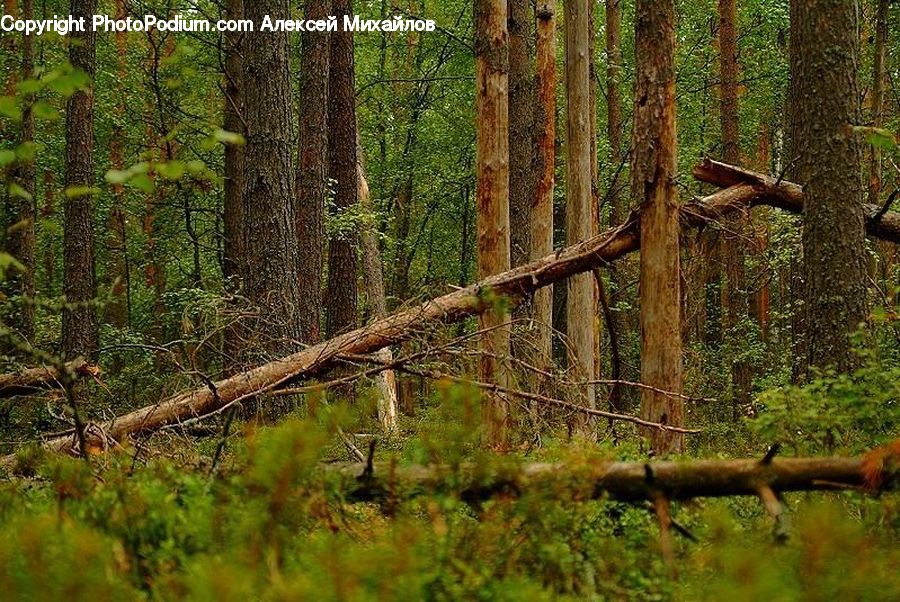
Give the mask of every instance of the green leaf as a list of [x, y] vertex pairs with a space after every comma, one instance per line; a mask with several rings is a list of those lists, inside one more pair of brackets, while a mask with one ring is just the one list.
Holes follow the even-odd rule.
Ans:
[[99, 189], [95, 187], [83, 186], [72, 186], [65, 189], [65, 196], [70, 199], [86, 196], [92, 196], [100, 193]]
[[20, 144], [15, 151], [18, 159], [27, 162], [33, 161], [37, 155], [38, 147], [36, 143], [30, 141]]
[[49, 121], [53, 121], [59, 118], [59, 113], [54, 107], [43, 101], [37, 101], [32, 106], [32, 113], [39, 119]]
[[128, 171], [118, 170], [109, 170], [105, 175], [105, 179], [109, 184], [114, 185], [120, 185], [124, 184], [128, 181], [132, 174]]
[[244, 137], [241, 134], [227, 131], [223, 129], [217, 129], [213, 135], [216, 140], [224, 144], [243, 146], [246, 142]]
[[22, 114], [16, 98], [12, 96], [0, 96], [0, 116], [6, 117], [16, 121], [21, 120]]
[[36, 79], [29, 79], [21, 82], [17, 85], [17, 90], [19, 94], [25, 95], [34, 94], [42, 90], [46, 83]]
[[21, 186], [15, 183], [10, 183], [8, 189], [10, 196], [17, 197], [29, 201], [33, 200], [33, 196], [26, 190]]
[[4, 167], [13, 163], [16, 161], [16, 154], [14, 150], [4, 149], [0, 151], [0, 167]]
[[154, 193], [155, 185], [151, 177], [146, 174], [136, 174], [127, 182], [130, 187], [136, 188], [147, 194]]
[[199, 176], [204, 174], [206, 170], [206, 164], [201, 160], [193, 160], [186, 163], [187, 171], [193, 176]]
[[185, 172], [185, 166], [184, 162], [177, 160], [173, 160], [165, 163], [160, 163], [156, 165], [157, 172], [164, 178], [175, 181], [180, 180], [183, 176]]
[[876, 148], [886, 151], [891, 151], [896, 150], [898, 146], [897, 141], [893, 133], [886, 129], [864, 126], [856, 126], [854, 131], [865, 135], [867, 143]]

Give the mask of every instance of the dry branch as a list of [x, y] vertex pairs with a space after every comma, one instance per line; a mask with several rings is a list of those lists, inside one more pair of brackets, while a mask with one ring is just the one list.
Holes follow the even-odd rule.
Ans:
[[[63, 379], [58, 368], [49, 366], [24, 369], [18, 372], [0, 375], [0, 398], [5, 398], [32, 394], [50, 389], [61, 388]], [[92, 367], [87, 365], [83, 359], [77, 359], [66, 364], [65, 369], [71, 376], [86, 376], [90, 374]]]
[[[700, 497], [759, 496], [761, 490], [768, 490], [773, 496], [792, 491], [817, 491], [850, 489], [876, 491], [866, 487], [865, 458], [824, 457], [763, 460], [758, 459], [643, 462], [613, 462], [577, 467], [558, 463], [528, 464], [513, 468], [488, 470], [463, 466], [457, 476], [450, 468], [439, 466], [415, 466], [397, 467], [388, 463], [377, 463], [368, 470], [362, 463], [331, 468], [343, 476], [350, 492], [349, 499], [360, 501], [378, 500], [401, 495], [414, 495], [448, 490], [448, 482], [454, 483], [452, 490], [467, 500], [485, 500], [499, 494], [505, 495], [543, 491], [552, 492], [555, 497], [569, 496], [579, 499], [609, 498], [621, 501], [683, 500]], [[897, 488], [897, 479], [882, 479], [879, 490]]]
[[[749, 201], [750, 206], [765, 205], [774, 206], [793, 213], [801, 214], [803, 210], [803, 190], [800, 185], [748, 170], [709, 159], [705, 159], [694, 168], [693, 175], [698, 180], [734, 191], [739, 190], [741, 186], [749, 186], [755, 195], [744, 189], [739, 196], [743, 197], [739, 202]], [[885, 211], [884, 207], [869, 204], [865, 204], [866, 226], [867, 232], [870, 236], [900, 244], [900, 212]], [[723, 207], [722, 203], [716, 203]]]

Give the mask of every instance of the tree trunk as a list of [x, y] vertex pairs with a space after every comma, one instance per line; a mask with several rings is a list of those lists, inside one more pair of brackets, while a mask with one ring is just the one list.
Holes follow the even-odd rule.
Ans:
[[[243, 263], [246, 258], [244, 224], [244, 214], [245, 162], [243, 145], [227, 144], [224, 150], [224, 200], [223, 215], [224, 229], [223, 276], [227, 290], [238, 290], [245, 270]], [[228, 33], [225, 37], [224, 80], [224, 127], [226, 131], [240, 134], [246, 138], [246, 130], [244, 126], [244, 95], [243, 50], [245, 33]], [[226, 373], [232, 373], [235, 362], [241, 355], [241, 327], [235, 322], [224, 330], [224, 360]], [[226, 18], [236, 20], [245, 18], [244, 0], [228, 0], [225, 10]]]
[[[876, 128], [884, 127], [885, 111], [884, 103], [886, 70], [886, 55], [888, 32], [888, 10], [889, 0], [877, 0], [873, 70], [872, 97], [872, 125]], [[868, 202], [874, 204], [878, 203], [882, 187], [882, 156], [881, 149], [872, 146], [868, 192]]]
[[847, 371], [853, 364], [850, 336], [867, 317], [865, 237], [861, 179], [861, 148], [853, 127], [860, 122], [859, 99], [856, 79], [858, 68], [858, 2], [843, 0], [811, 0], [799, 3], [796, 9], [799, 57], [795, 72], [798, 88], [796, 111], [800, 175], [805, 194], [803, 238], [808, 356], [809, 366], [819, 368], [833, 367]]
[[[362, 150], [359, 146], [357, 150], [359, 164], [358, 169], [358, 194], [360, 205], [367, 214], [366, 221], [361, 230], [361, 235], [363, 262], [363, 271], [369, 307], [375, 318], [382, 318], [388, 315], [381, 258], [378, 242], [377, 230], [373, 220], [368, 218], [373, 211], [369, 188], [364, 169]], [[377, 404], [378, 418], [385, 433], [389, 434], [396, 429], [398, 397], [397, 380], [394, 371], [389, 369], [382, 372], [378, 375], [379, 398]], [[377, 360], [389, 365], [393, 360], [393, 353], [389, 346], [377, 351]]]
[[[724, 162], [740, 164], [740, 131], [738, 93], [738, 60], [736, 0], [719, 0], [720, 119]], [[725, 280], [722, 300], [725, 330], [732, 345], [732, 355], [742, 349], [742, 344], [747, 340], [743, 324], [748, 315], [749, 308], [745, 272], [745, 238], [749, 229], [749, 213], [737, 215], [726, 222], [722, 243]], [[733, 359], [731, 369], [733, 395], [736, 411], [739, 406], [746, 407], [750, 402], [752, 375], [748, 361], [744, 359]]]
[[[238, 282], [243, 272], [241, 265], [245, 255], [243, 225], [243, 193], [245, 185], [244, 176], [244, 146], [230, 144], [225, 147], [224, 167], [225, 177], [224, 215], [224, 276], [227, 284], [231, 281], [232, 286]], [[243, 41], [245, 33], [228, 33], [225, 42], [224, 73], [225, 96], [224, 103], [224, 130], [245, 136], [244, 115]], [[244, 0], [228, 0], [225, 11], [227, 19], [238, 20], [244, 18]]]
[[[566, 219], [566, 242], [569, 246], [590, 238], [593, 229], [591, 147], [590, 45], [589, 0], [567, 0], [565, 4], [565, 35], [567, 122], [567, 165], [566, 178], [567, 196]], [[567, 297], [567, 334], [574, 356], [576, 372], [588, 380], [594, 375], [595, 340], [594, 322], [595, 318], [594, 281], [590, 274], [581, 274], [569, 279]], [[595, 438], [593, 421], [581, 414], [573, 419], [573, 432], [585, 438]], [[591, 408], [595, 407], [594, 389], [590, 386], [582, 403]]]
[[253, 335], [266, 337], [255, 348], [275, 353], [293, 348], [300, 335], [297, 314], [298, 307], [306, 301], [299, 295], [293, 177], [291, 157], [293, 148], [289, 43], [287, 32], [258, 32], [263, 19], [267, 14], [274, 19], [290, 17], [290, 8], [288, 0], [255, 0], [245, 5], [246, 17], [256, 23], [256, 32], [247, 35], [244, 51], [244, 68], [245, 80], [254, 84], [246, 87], [244, 108], [247, 139], [244, 156], [253, 159], [245, 161], [245, 185], [243, 191], [244, 221], [244, 240], [246, 255], [244, 282], [245, 294], [263, 313], [253, 326]]
[[[68, 100], [66, 114], [66, 194], [64, 224], [64, 293], [68, 305], [63, 310], [62, 329], [62, 347], [64, 356], [68, 359], [90, 354], [98, 347], [99, 335], [96, 312], [92, 303], [96, 295], [92, 189], [94, 185], [93, 163], [94, 141], [93, 110], [93, 81], [89, 90], [76, 92]], [[74, 67], [82, 70], [93, 79], [95, 66], [95, 33], [87, 27], [84, 33], [73, 32], [71, 36], [74, 43], [69, 46], [69, 61]], [[71, 0], [70, 11], [72, 16], [89, 20], [96, 11], [96, 0]]]
[[[476, 114], [477, 150], [476, 166], [477, 182], [477, 229], [478, 273], [480, 280], [505, 271], [510, 268], [509, 179], [508, 61], [507, 0], [475, 0]], [[480, 315], [479, 327], [487, 332], [481, 336], [480, 380], [505, 386], [508, 381], [508, 368], [506, 364], [510, 349], [509, 326], [502, 326], [509, 319], [499, 300], [493, 299], [494, 307]], [[497, 395], [488, 395], [484, 402], [483, 415], [486, 443], [492, 447], [506, 448], [509, 437], [510, 410], [508, 402]]]
[[[534, 123], [537, 140], [535, 163], [536, 183], [531, 214], [530, 261], [549, 255], [553, 249], [554, 222], [553, 218], [556, 156], [555, 148], [556, 138], [556, 29], [555, 2], [548, 0], [540, 0], [536, 13], [536, 82], [537, 100]], [[553, 286], [538, 290], [534, 296], [532, 317], [536, 326], [535, 345], [538, 351], [538, 367], [546, 369], [552, 365]]]
[[[675, 0], [636, 0], [636, 93], [633, 148], [632, 187], [635, 203], [641, 206], [640, 306], [641, 312], [641, 382], [658, 390], [679, 394], [682, 389], [680, 258], [679, 237], [679, 206], [675, 181], [677, 167], [676, 154], [675, 87], [674, 53], [675, 45]], [[683, 424], [683, 399], [644, 388], [642, 392], [641, 416], [650, 421], [679, 426]], [[653, 450], [658, 453], [683, 450], [683, 437], [677, 433], [654, 431], [648, 433]]]
[[[339, 29], [331, 35], [328, 101], [329, 165], [330, 178], [335, 182], [335, 206], [339, 217], [345, 217], [356, 205], [358, 201], [355, 89], [354, 79], [353, 32]], [[326, 295], [327, 332], [329, 337], [354, 328], [357, 322], [357, 224], [346, 224], [340, 231], [332, 235], [329, 244], [327, 297]], [[352, 15], [352, 0], [333, 0], [332, 12], [340, 22], [345, 15]]]
[[[325, 248], [325, 206], [328, 189], [328, 90], [330, 43], [329, 34], [322, 32], [306, 32], [301, 34], [300, 144], [297, 181], [298, 197], [298, 211], [297, 224], [299, 248], [300, 279], [299, 283], [301, 298], [305, 300], [298, 309], [302, 341], [309, 343], [319, 342], [321, 335], [322, 280]], [[305, 19], [325, 19], [330, 13], [330, 0], [305, 0]]]
[[534, 127], [534, 98], [532, 60], [529, 40], [531, 25], [529, 0], [508, 0], [509, 62], [509, 152], [510, 173], [509, 196], [510, 220], [510, 245], [511, 263], [513, 267], [525, 264], [530, 260], [532, 203], [535, 178], [533, 169], [534, 153], [534, 141], [532, 134]]
[[[20, 298], [20, 303], [8, 325], [17, 332], [24, 341], [33, 342], [35, 335], [35, 322], [34, 305], [30, 302], [35, 296], [35, 275], [36, 261], [35, 257], [36, 187], [36, 166], [34, 160], [23, 160], [16, 167], [12, 175], [12, 181], [22, 188], [25, 194], [14, 194], [8, 190], [8, 216], [7, 251], [26, 268], [22, 273], [11, 271], [8, 275], [8, 290]], [[33, 95], [25, 98], [22, 117], [20, 144], [33, 144], [35, 139], [35, 123], [31, 106], [34, 101]], [[34, 67], [34, 35], [27, 36], [23, 34], [21, 49], [21, 79], [32, 79]], [[26, 20], [34, 18], [33, 0], [23, 0], [21, 18]], [[14, 77], [15, 70], [10, 69], [10, 77]]]
[[[621, 0], [605, 0], [606, 16], [605, 28], [607, 64], [606, 78], [607, 124], [607, 135], [610, 148], [609, 165], [613, 175], [607, 195], [609, 210], [609, 225], [619, 224], [627, 215], [628, 199], [622, 192], [626, 184], [626, 156], [623, 148], [624, 124], [622, 115], [621, 84], [624, 63], [621, 48]], [[629, 282], [635, 279], [633, 262], [627, 259], [609, 268], [612, 285], [611, 305], [613, 320], [612, 328], [616, 331], [618, 341], [625, 341], [628, 333], [634, 332], [637, 322], [635, 313], [631, 308], [621, 309], [621, 305], [631, 306], [628, 293]], [[633, 394], [622, 387], [614, 387], [610, 394], [610, 403], [615, 410], [623, 410], [626, 404], [624, 397]], [[639, 375], [628, 373], [633, 370], [627, 364], [615, 367], [621, 378], [628, 380], [639, 380]]]

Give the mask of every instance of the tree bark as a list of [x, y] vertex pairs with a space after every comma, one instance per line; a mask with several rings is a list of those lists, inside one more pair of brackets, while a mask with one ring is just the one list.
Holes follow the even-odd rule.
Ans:
[[[341, 26], [337, 32], [331, 32], [328, 102], [329, 164], [329, 176], [335, 183], [335, 207], [339, 216], [346, 213], [357, 205], [357, 165], [354, 49], [353, 31], [344, 31]], [[357, 322], [357, 236], [354, 224], [331, 236], [329, 241], [328, 276], [326, 302], [327, 333], [330, 338], [355, 327]], [[352, 15], [352, 0], [333, 0], [332, 12], [341, 22], [345, 15]]]
[[[677, 169], [676, 153], [675, 88], [674, 52], [675, 48], [675, 0], [638, 0], [636, 6], [636, 94], [633, 143], [632, 192], [635, 201], [641, 208], [640, 304], [641, 314], [641, 382], [659, 390], [680, 393], [682, 389], [681, 301], [679, 229], [679, 206], [675, 180]], [[677, 426], [683, 425], [683, 399], [645, 388], [642, 392], [641, 413], [646, 420]], [[683, 437], [676, 433], [660, 431], [647, 432], [653, 450], [657, 453], [683, 450]]]
[[[30, 198], [7, 191], [8, 231], [6, 245], [7, 251], [25, 267], [24, 272], [18, 273], [13, 270], [7, 274], [9, 291], [20, 297], [20, 303], [8, 325], [17, 332], [24, 341], [33, 342], [35, 334], [35, 315], [32, 300], [35, 294], [35, 277], [36, 261], [35, 256], [36, 236], [35, 232], [36, 212], [36, 166], [34, 160], [23, 160], [15, 168], [11, 178]], [[35, 123], [31, 106], [34, 101], [33, 95], [25, 97], [19, 143], [24, 144], [33, 144], [35, 139]], [[34, 67], [34, 36], [22, 35], [21, 48], [21, 79], [32, 79]], [[23, 0], [21, 19], [33, 19], [33, 0]], [[10, 69], [10, 77], [14, 77], [15, 70]]]
[[[477, 186], [478, 273], [480, 279], [504, 272], [510, 268], [509, 181], [509, 130], [508, 109], [509, 47], [507, 27], [507, 0], [475, 0], [476, 114], [477, 150], [476, 164]], [[495, 306], [480, 315], [479, 327], [485, 331], [480, 340], [482, 354], [479, 369], [480, 380], [506, 386], [508, 379], [506, 362], [510, 349], [510, 338], [507, 313], [496, 299]], [[491, 395], [484, 400], [483, 415], [486, 444], [503, 449], [508, 443], [510, 420], [508, 402], [499, 396]]]
[[[567, 0], [565, 4], [565, 38], [567, 121], [567, 173], [566, 242], [570, 246], [591, 237], [594, 222], [592, 204], [590, 59], [589, 54], [590, 30], [588, 0]], [[596, 311], [594, 300], [594, 281], [590, 274], [579, 274], [569, 280], [567, 295], [567, 336], [573, 351], [576, 371], [589, 379], [593, 376], [596, 349], [594, 323]], [[596, 436], [592, 420], [581, 414], [573, 419], [573, 432], [590, 439]], [[582, 404], [590, 408], [596, 407], [593, 388], [588, 388]]]
[[[328, 189], [328, 91], [330, 44], [329, 34], [322, 32], [306, 32], [301, 35], [300, 144], [297, 181], [298, 197], [297, 228], [298, 232], [300, 276], [299, 286], [301, 296], [305, 301], [298, 309], [302, 341], [316, 344], [321, 338], [322, 281], [325, 247], [325, 206]], [[331, 10], [329, 0], [305, 0], [305, 19], [326, 19]]]
[[[244, 223], [244, 208], [245, 168], [244, 145], [227, 144], [224, 150], [224, 189], [223, 220], [224, 224], [223, 267], [224, 284], [227, 290], [238, 290], [246, 269], [243, 263], [246, 259]], [[236, 32], [225, 34], [224, 81], [224, 130], [242, 135], [246, 139], [246, 129], [244, 123], [244, 77], [243, 52], [245, 33]], [[242, 353], [241, 346], [242, 331], [239, 322], [228, 326], [224, 332], [224, 360], [226, 373], [231, 373]], [[226, 18], [236, 20], [245, 18], [244, 0], [228, 0], [225, 9]]]
[[[554, 202], [556, 155], [556, 28], [555, 1], [541, 0], [536, 11], [536, 81], [537, 101], [535, 115], [535, 131], [537, 139], [535, 163], [536, 183], [531, 214], [530, 260], [534, 261], [551, 253], [553, 249], [554, 221], [553, 216]], [[550, 286], [535, 292], [532, 317], [536, 326], [535, 344], [538, 351], [538, 366], [544, 368], [552, 365], [553, 288]]]
[[[223, 220], [224, 224], [224, 276], [227, 283], [236, 284], [243, 273], [241, 265], [245, 255], [243, 226], [244, 218], [243, 192], [245, 187], [244, 174], [244, 146], [229, 144], [224, 149], [224, 170], [225, 180]], [[224, 130], [245, 136], [244, 114], [243, 42], [245, 33], [227, 33], [225, 39], [224, 76]], [[244, 19], [244, 0], [228, 0], [225, 11], [226, 18], [234, 20]]]
[[244, 286], [246, 296], [263, 312], [252, 326], [252, 335], [267, 338], [253, 348], [275, 353], [291, 349], [300, 336], [297, 314], [298, 307], [305, 301], [299, 295], [293, 177], [291, 157], [293, 145], [288, 33], [284, 32], [260, 32], [259, 28], [266, 14], [274, 19], [290, 17], [290, 8], [288, 0], [255, 0], [245, 5], [246, 17], [256, 23], [256, 32], [247, 35], [244, 48], [244, 68], [245, 80], [254, 84], [246, 87], [244, 108], [247, 139], [244, 156], [253, 159], [245, 161], [245, 185], [243, 190], [245, 263]]
[[[388, 315], [382, 265], [376, 226], [367, 214], [366, 222], [361, 229], [361, 235], [363, 262], [363, 271], [366, 288], [366, 293], [371, 312], [375, 318], [382, 318]], [[387, 369], [378, 375], [379, 398], [377, 404], [378, 418], [384, 432], [388, 434], [396, 430], [397, 422], [398, 390], [396, 377], [393, 370]], [[362, 158], [362, 149], [358, 147], [357, 151], [359, 163], [358, 174], [359, 202], [365, 212], [370, 215], [373, 210]], [[377, 359], [388, 366], [393, 360], [393, 354], [390, 346], [377, 351]]]
[[530, 43], [531, 18], [529, 0], [508, 0], [509, 62], [509, 153], [510, 173], [509, 196], [510, 222], [510, 243], [511, 263], [513, 267], [525, 264], [530, 260], [531, 238], [532, 202], [535, 179], [533, 168], [535, 140], [532, 136], [534, 125], [534, 84]]
[[[93, 223], [93, 188], [94, 184], [93, 163], [94, 141], [93, 108], [93, 81], [90, 89], [74, 93], [67, 102], [66, 121], [66, 145], [65, 180], [66, 194], [64, 224], [64, 292], [67, 302], [62, 319], [62, 347], [64, 356], [68, 359], [90, 355], [98, 346], [99, 336], [96, 311], [92, 303], [96, 296], [95, 260]], [[73, 32], [71, 36], [73, 41], [69, 48], [69, 60], [73, 67], [83, 70], [93, 80], [95, 70], [95, 33], [87, 27], [85, 32]], [[96, 0], [71, 0], [70, 11], [72, 16], [90, 21], [97, 8]]]
[[[401, 468], [385, 463], [375, 463], [370, 471], [364, 464], [332, 466], [328, 470], [338, 472], [344, 477], [345, 487], [349, 488], [348, 499], [362, 501], [393, 499], [398, 489], [414, 496], [439, 491], [451, 491], [470, 502], [486, 500], [496, 496], [506, 497], [528, 491], [553, 491], [555, 496], [598, 499], [611, 499], [624, 502], [652, 501], [656, 499], [685, 500], [702, 497], [751, 496], [764, 498], [764, 489], [777, 494], [795, 491], [825, 491], [859, 489], [872, 492], [892, 490], [898, 487], [897, 478], [882, 466], [897, 461], [897, 452], [889, 452], [881, 466], [873, 468], [873, 456], [881, 450], [876, 450], [867, 456], [851, 458], [837, 457], [771, 459], [697, 460], [686, 462], [610, 462], [584, 467], [575, 467], [560, 463], [525, 464], [507, 472], [502, 471], [487, 477], [467, 465], [460, 470], [448, 467], [414, 465]], [[447, 480], [452, 475], [451, 486]]]
[[[872, 101], [872, 125], [876, 128], [884, 127], [885, 111], [884, 103], [886, 68], [886, 55], [888, 32], [888, 10], [889, 0], [877, 0], [873, 65]], [[869, 178], [868, 195], [868, 202], [877, 205], [882, 188], [882, 156], [881, 149], [872, 146]]]
[[845, 372], [854, 365], [850, 336], [867, 317], [865, 233], [861, 178], [861, 146], [852, 128], [861, 122], [857, 82], [858, 60], [858, 7], [856, 1], [836, 0], [809, 0], [796, 6], [798, 55], [795, 73], [798, 89], [796, 112], [800, 182], [805, 191], [803, 237], [808, 365], [817, 368], [834, 367]]

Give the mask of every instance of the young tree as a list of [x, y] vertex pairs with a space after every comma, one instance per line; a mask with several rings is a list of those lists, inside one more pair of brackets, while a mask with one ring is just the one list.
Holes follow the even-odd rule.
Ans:
[[[571, 245], [589, 238], [593, 231], [591, 145], [591, 109], [589, 39], [590, 35], [589, 0], [567, 0], [565, 4], [565, 38], [567, 121], [567, 169], [566, 244]], [[592, 380], [594, 373], [596, 306], [594, 302], [594, 282], [591, 274], [580, 274], [569, 279], [567, 299], [567, 334], [573, 350], [577, 373], [587, 380]], [[592, 420], [580, 413], [574, 420], [574, 430], [583, 437], [592, 436]], [[594, 387], [590, 386], [586, 390], [584, 404], [592, 409], [595, 405]]]
[[[303, 32], [301, 36], [300, 145], [297, 178], [297, 224], [300, 270], [300, 294], [305, 301], [299, 309], [301, 335], [303, 342], [314, 343], [320, 339], [320, 325], [322, 301], [322, 275], [324, 262], [325, 220], [325, 205], [327, 193], [328, 161], [328, 92], [330, 34], [322, 32]], [[325, 19], [330, 13], [330, 0], [305, 0], [305, 19]]]
[[[91, 89], [78, 91], [69, 98], [66, 111], [66, 148], [65, 177], [66, 197], [64, 215], [64, 278], [63, 289], [67, 304], [63, 312], [62, 327], [62, 347], [64, 355], [69, 359], [89, 354], [97, 348], [99, 335], [96, 312], [92, 302], [96, 296], [92, 190], [94, 183], [93, 164], [94, 138], [93, 81]], [[95, 68], [95, 34], [89, 26], [84, 32], [72, 32], [69, 59], [74, 68], [80, 69], [93, 79]], [[97, 8], [96, 0], [71, 0], [70, 11], [72, 16], [90, 21]]]
[[[509, 197], [508, 42], [506, 0], [475, 0], [476, 115], [477, 149], [476, 163], [478, 277], [482, 278], [510, 269]], [[486, 332], [480, 338], [481, 354], [479, 372], [481, 380], [505, 386], [508, 380], [507, 368], [504, 364], [509, 353], [509, 328], [503, 325], [507, 320], [506, 312], [501, 307], [495, 307], [481, 315], [478, 326]], [[487, 444], [503, 448], [508, 443], [509, 403], [494, 394], [486, 398], [483, 412]]]
[[[551, 0], [540, 0], [536, 12], [536, 104], [534, 117], [535, 131], [537, 138], [535, 163], [536, 181], [531, 219], [531, 248], [530, 259], [535, 260], [547, 256], [553, 252], [553, 217], [555, 178], [556, 110], [556, 28], [555, 3]], [[536, 346], [539, 351], [539, 367], [548, 367], [552, 360], [552, 321], [553, 291], [551, 286], [535, 292], [533, 303], [533, 318], [537, 326], [536, 337]]]
[[[358, 171], [356, 130], [354, 42], [352, 31], [344, 31], [340, 26], [338, 31], [331, 34], [328, 99], [329, 169], [330, 178], [335, 182], [335, 205], [339, 218], [358, 203]], [[326, 301], [327, 333], [329, 337], [353, 328], [357, 322], [357, 235], [355, 225], [346, 224], [332, 235], [329, 241], [327, 294]], [[341, 23], [345, 15], [353, 15], [352, 0], [333, 0], [332, 12]]]
[[[680, 263], [678, 199], [675, 183], [677, 164], [676, 155], [675, 84], [674, 54], [675, 46], [675, 0], [636, 0], [635, 57], [636, 78], [633, 141], [632, 192], [635, 203], [641, 206], [640, 304], [641, 316], [641, 380], [655, 389], [642, 389], [641, 415], [647, 420], [679, 426], [683, 423], [682, 374]], [[652, 429], [648, 434], [654, 452], [682, 451], [683, 435]]]
[[255, 329], [259, 335], [265, 319], [265, 329], [271, 340], [264, 346], [274, 354], [292, 348], [299, 337], [297, 310], [302, 300], [299, 294], [292, 162], [291, 158], [293, 146], [288, 34], [284, 32], [259, 32], [264, 16], [286, 20], [290, 14], [290, 3], [286, 0], [255, 0], [245, 5], [246, 17], [255, 23], [256, 31], [247, 35], [244, 48], [244, 79], [254, 84], [246, 87], [244, 107], [246, 129], [245, 164], [245, 185], [243, 189], [245, 262], [244, 285], [246, 296], [266, 312]]
[[803, 236], [808, 364], [813, 367], [847, 370], [853, 365], [850, 335], [866, 318], [867, 306], [864, 211], [862, 203], [861, 148], [853, 127], [861, 121], [857, 83], [859, 35], [857, 2], [844, 0], [806, 0], [795, 4], [795, 23], [797, 58], [792, 74], [797, 86], [794, 111], [798, 169], [805, 194]]
[[[738, 61], [736, 0], [719, 0], [720, 122], [724, 162], [734, 165], [741, 164], [738, 86]], [[749, 309], [745, 273], [745, 240], [749, 225], [749, 211], [743, 211], [727, 221], [723, 241], [723, 259], [726, 282], [723, 291], [724, 326], [734, 340], [739, 337], [738, 329], [742, 320], [748, 316]], [[734, 360], [731, 367], [734, 401], [741, 405], [749, 405], [752, 380], [750, 366], [746, 360]]]

